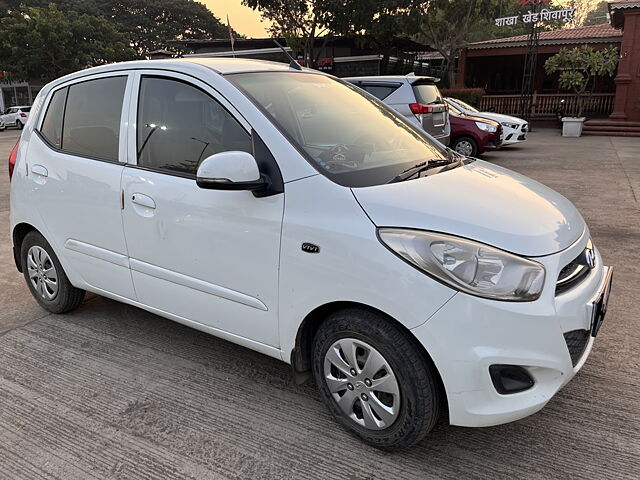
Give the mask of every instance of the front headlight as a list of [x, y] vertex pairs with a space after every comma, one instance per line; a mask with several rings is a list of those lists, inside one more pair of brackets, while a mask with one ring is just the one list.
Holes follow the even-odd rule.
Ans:
[[501, 124], [506, 127], [513, 129], [517, 129], [519, 125], [506, 122], [502, 122]]
[[544, 284], [545, 272], [544, 268], [540, 263], [473, 241], [445, 234], [415, 230], [395, 228], [379, 228], [378, 233], [381, 242], [407, 262], [455, 289], [474, 295], [497, 300], [514, 301], [532, 301], [539, 298]]
[[478, 128], [484, 131], [492, 133], [497, 131], [497, 128], [493, 125], [487, 123], [481, 122], [475, 122]]

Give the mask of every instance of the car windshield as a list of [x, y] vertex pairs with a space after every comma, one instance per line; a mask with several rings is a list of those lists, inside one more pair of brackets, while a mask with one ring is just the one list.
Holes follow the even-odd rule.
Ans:
[[448, 103], [449, 107], [451, 113], [458, 116], [464, 116], [464, 113], [452, 102], [453, 103]]
[[227, 77], [239, 87], [264, 111], [268, 114], [280, 129], [320, 172], [337, 183], [349, 187], [361, 187], [382, 184], [408, 168], [421, 162], [448, 159], [445, 148], [417, 128], [413, 127], [393, 110], [350, 84], [320, 74], [289, 72], [263, 72], [231, 75]]
[[475, 113], [479, 113], [479, 110], [478, 110], [470, 105], [460, 100], [456, 99], [452, 99], [452, 101], [456, 103], [463, 108], [471, 112]]

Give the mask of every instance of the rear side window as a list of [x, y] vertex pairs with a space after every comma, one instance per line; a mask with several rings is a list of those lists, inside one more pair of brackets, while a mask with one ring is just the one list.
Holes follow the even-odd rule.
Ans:
[[366, 91], [374, 96], [380, 100], [383, 100], [396, 90], [399, 86], [393, 85], [371, 84], [363, 83], [361, 87]]
[[68, 88], [68, 86], [57, 91], [53, 94], [45, 115], [40, 132], [48, 141], [49, 143], [57, 148], [61, 148], [62, 136], [62, 128], [64, 109]]
[[252, 145], [250, 136], [225, 108], [202, 90], [180, 81], [165, 78], [151, 77], [143, 77], [141, 83], [138, 110], [137, 145], [138, 165], [185, 174], [195, 174], [198, 166], [202, 160], [216, 153], [227, 151], [239, 151], [252, 152]]
[[443, 102], [439, 90], [436, 85], [429, 83], [419, 83], [417, 84], [413, 84], [413, 90], [416, 97], [417, 102], [425, 105], [441, 103]]
[[25, 113], [26, 113], [30, 112], [31, 108], [32, 107], [24, 107], [26, 108], [22, 108], [21, 111]]
[[123, 100], [127, 80], [127, 76], [118, 76], [97, 79], [70, 85], [65, 109], [62, 140], [62, 150], [111, 161], [118, 161], [119, 137]]

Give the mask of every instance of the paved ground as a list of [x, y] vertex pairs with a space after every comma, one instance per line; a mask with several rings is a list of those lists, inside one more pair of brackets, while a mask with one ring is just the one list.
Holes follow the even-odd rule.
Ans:
[[[640, 474], [640, 320], [637, 313], [640, 300], [640, 208], [640, 139], [599, 138], [563, 139], [554, 129], [533, 132], [527, 145], [487, 155], [487, 159], [534, 177], [565, 194], [581, 209], [606, 260], [617, 269], [609, 315], [585, 368], [542, 412], [514, 424], [482, 429], [455, 428], [441, 425], [417, 448], [398, 454], [382, 453], [353, 439], [332, 421], [311, 385], [294, 386], [287, 365], [131, 307], [92, 295], [73, 315], [50, 316], [37, 306], [12, 263], [8, 238], [8, 179], [3, 166], [0, 185], [0, 479], [172, 478], [317, 479], [510, 478], [638, 478]], [[0, 159], [6, 159], [18, 132], [0, 132]]]

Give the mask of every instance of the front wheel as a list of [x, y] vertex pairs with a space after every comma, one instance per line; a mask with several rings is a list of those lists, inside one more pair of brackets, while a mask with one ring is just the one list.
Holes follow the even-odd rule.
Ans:
[[396, 450], [408, 447], [420, 441], [433, 427], [439, 418], [441, 401], [436, 372], [410, 336], [392, 324], [390, 320], [377, 313], [358, 309], [347, 309], [333, 314], [322, 323], [314, 339], [313, 348], [313, 375], [321, 397], [339, 423], [370, 445], [390, 450]]
[[452, 149], [458, 153], [467, 157], [473, 157], [477, 155], [478, 151], [478, 146], [476, 141], [470, 137], [466, 136], [455, 139], [451, 147]]

